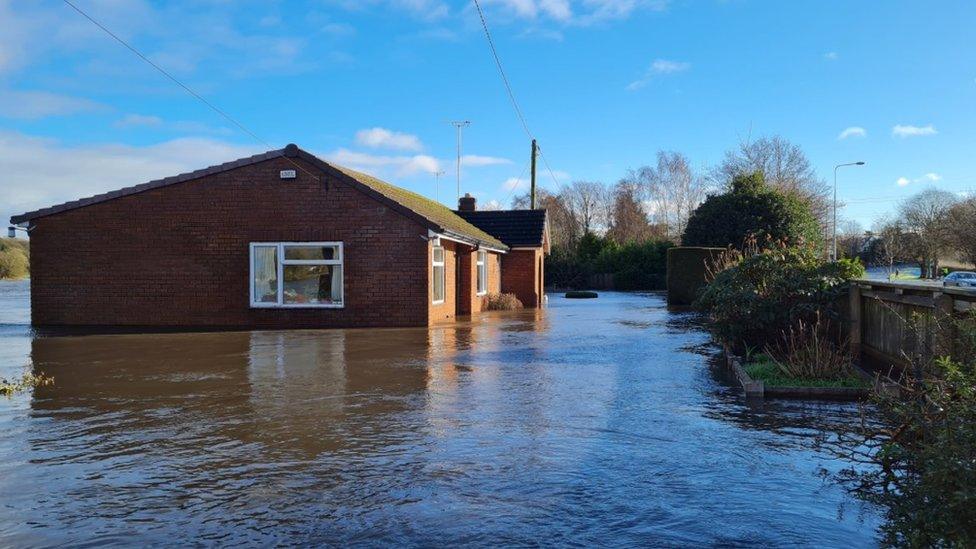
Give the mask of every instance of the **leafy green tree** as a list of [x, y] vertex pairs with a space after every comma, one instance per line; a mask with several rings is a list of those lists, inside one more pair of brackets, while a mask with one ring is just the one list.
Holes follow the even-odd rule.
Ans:
[[747, 174], [739, 174], [733, 178], [730, 190], [723, 194], [709, 196], [690, 216], [682, 241], [684, 246], [742, 247], [747, 239], [755, 238], [760, 244], [765, 241], [780, 242], [790, 245], [815, 246], [821, 242], [821, 232], [819, 224], [808, 203], [795, 195], [784, 194], [767, 186], [763, 173], [758, 171]]

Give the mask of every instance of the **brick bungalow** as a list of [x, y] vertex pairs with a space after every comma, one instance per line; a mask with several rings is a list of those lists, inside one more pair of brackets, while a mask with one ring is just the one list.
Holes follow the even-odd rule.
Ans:
[[486, 293], [514, 292], [528, 308], [543, 304], [543, 257], [549, 245], [545, 210], [477, 212], [474, 198], [463, 197], [458, 211], [365, 174], [328, 163], [294, 145], [220, 165], [14, 216], [10, 222], [28, 229], [31, 241], [31, 322], [37, 326], [108, 326], [217, 328], [370, 327], [421, 326], [480, 312]]

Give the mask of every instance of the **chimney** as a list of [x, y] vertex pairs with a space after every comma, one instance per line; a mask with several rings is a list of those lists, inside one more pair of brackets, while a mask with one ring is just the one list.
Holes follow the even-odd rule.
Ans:
[[470, 193], [465, 193], [465, 195], [459, 199], [459, 211], [476, 211], [476, 199], [469, 194]]

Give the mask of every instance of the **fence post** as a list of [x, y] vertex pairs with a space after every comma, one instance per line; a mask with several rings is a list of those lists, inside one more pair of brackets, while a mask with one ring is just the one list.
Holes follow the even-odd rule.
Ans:
[[858, 281], [852, 281], [850, 286], [849, 295], [850, 342], [849, 343], [853, 359], [856, 363], [860, 363], [861, 356], [862, 324], [861, 289]]
[[935, 327], [934, 356], [951, 356], [953, 349], [952, 349], [954, 338], [954, 327], [951, 322], [954, 309], [954, 301], [952, 296], [948, 294], [940, 292], [936, 292], [934, 296], [935, 306]]

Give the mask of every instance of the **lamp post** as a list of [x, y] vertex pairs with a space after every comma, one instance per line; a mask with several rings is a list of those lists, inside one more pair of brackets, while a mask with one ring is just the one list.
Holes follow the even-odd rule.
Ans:
[[836, 165], [834, 169], [833, 203], [833, 218], [832, 259], [833, 261], [837, 261], [837, 172], [840, 167], [851, 166], [861, 166], [866, 163], [862, 161], [856, 161], [858, 162], [845, 163]]

